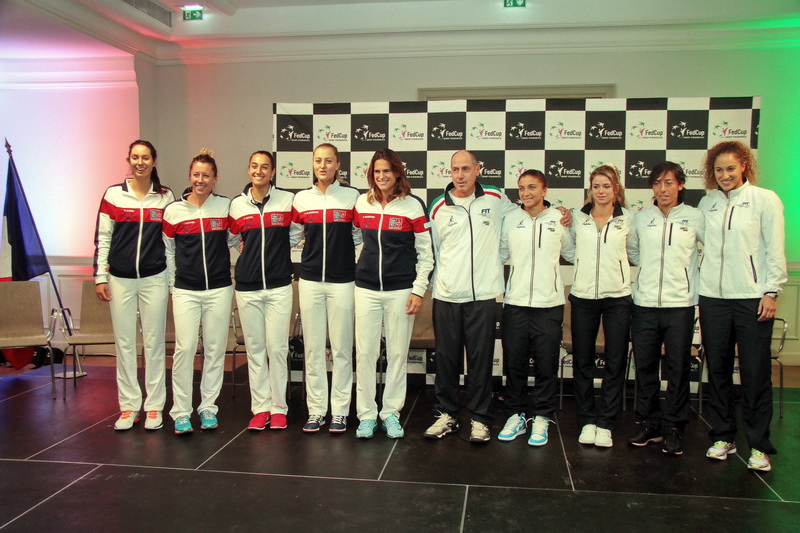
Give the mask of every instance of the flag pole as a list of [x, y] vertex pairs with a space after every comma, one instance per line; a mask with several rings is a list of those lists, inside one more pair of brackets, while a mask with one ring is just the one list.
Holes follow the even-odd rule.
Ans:
[[[66, 329], [69, 336], [73, 336], [73, 331], [68, 321], [64, 318], [63, 313], [64, 306], [53, 275], [49, 260], [44, 253], [43, 258], [47, 266], [47, 270], [58, 304], [58, 311], [62, 318], [62, 322]], [[13, 170], [13, 175], [18, 182], [19, 176], [13, 157], [12, 148], [6, 137], [5, 140], [5, 147], [9, 157], [9, 162]], [[79, 358], [75, 357], [75, 373], [77, 377], [82, 377], [86, 375], [81, 366]], [[17, 188], [28, 211], [30, 214], [30, 208], [23, 188], [19, 182]], [[33, 228], [37, 239], [43, 251], [42, 241], [34, 221]], [[60, 378], [67, 379], [66, 369], [64, 372], [55, 376]], [[64, 357], [64, 365], [66, 365], [66, 354]], [[51, 365], [56, 363], [51, 360]]]

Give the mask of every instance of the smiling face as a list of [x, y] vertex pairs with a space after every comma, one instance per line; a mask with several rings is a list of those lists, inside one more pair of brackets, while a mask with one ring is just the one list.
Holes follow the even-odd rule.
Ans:
[[461, 198], [466, 198], [473, 194], [475, 190], [475, 184], [481, 168], [470, 153], [466, 151], [460, 151], [452, 156], [451, 163], [451, 171], [454, 188], [453, 192], [454, 196]]
[[523, 175], [518, 181], [519, 195], [520, 200], [524, 207], [527, 211], [536, 210], [542, 208], [547, 189], [539, 179], [535, 177], [527, 175]]
[[394, 193], [398, 176], [393, 172], [389, 161], [383, 159], [379, 159], [375, 161], [373, 169], [373, 175], [375, 186], [383, 193], [383, 198], [387, 198]]
[[599, 206], [607, 206], [613, 204], [615, 196], [615, 190], [611, 179], [603, 174], [598, 174], [593, 177], [590, 190], [594, 205]]
[[133, 177], [137, 179], [144, 179], [149, 180], [156, 162], [152, 155], [150, 150], [147, 146], [140, 144], [136, 144], [131, 148], [128, 160], [132, 173]]
[[211, 164], [203, 162], [197, 162], [192, 163], [189, 177], [192, 194], [202, 202], [210, 196], [217, 181], [217, 177], [214, 172]]
[[264, 154], [256, 153], [251, 157], [248, 169], [248, 173], [253, 187], [260, 189], [268, 189], [271, 181], [275, 174], [275, 169], [271, 162], [270, 158]]
[[727, 195], [730, 191], [740, 187], [744, 182], [745, 165], [732, 153], [722, 153], [714, 160], [714, 173], [716, 181], [721, 190]]
[[313, 158], [313, 168], [316, 178], [326, 186], [333, 182], [340, 167], [340, 162], [333, 149], [326, 146], [320, 146], [314, 151]]
[[684, 185], [679, 182], [672, 171], [666, 171], [653, 181], [653, 194], [660, 209], [666, 210], [678, 205], [680, 192], [684, 189]]

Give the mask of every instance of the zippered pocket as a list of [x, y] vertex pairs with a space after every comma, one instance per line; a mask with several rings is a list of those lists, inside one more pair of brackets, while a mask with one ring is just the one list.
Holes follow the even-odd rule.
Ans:
[[687, 286], [686, 284], [687, 290], [687, 292], [690, 292], [690, 283], [688, 275], [688, 271], [686, 267], [684, 267], [684, 272], [686, 280]]
[[753, 256], [751, 255], [750, 254], [749, 258], [754, 281], [756, 283], [758, 282], [757, 277], [757, 275], [754, 263]]
[[621, 278], [623, 285], [625, 282], [625, 278], [622, 263], [622, 261], [618, 261]]

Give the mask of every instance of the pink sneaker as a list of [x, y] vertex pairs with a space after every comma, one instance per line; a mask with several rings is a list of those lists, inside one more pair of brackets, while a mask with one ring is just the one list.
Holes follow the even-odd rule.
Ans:
[[249, 430], [263, 431], [268, 423], [269, 424], [271, 416], [270, 417], [270, 412], [261, 412], [254, 415], [250, 421], [248, 427]]
[[287, 418], [285, 414], [275, 413], [272, 417], [270, 425], [270, 429], [275, 430], [281, 430], [287, 428]]

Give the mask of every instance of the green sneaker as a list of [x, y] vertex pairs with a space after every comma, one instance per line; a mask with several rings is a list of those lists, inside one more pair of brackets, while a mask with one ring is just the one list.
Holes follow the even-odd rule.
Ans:
[[404, 438], [404, 430], [400, 423], [397, 413], [393, 414], [382, 422], [382, 430], [385, 431], [388, 437], [394, 439]]
[[218, 422], [217, 418], [214, 413], [209, 410], [205, 410], [199, 413], [201, 421], [201, 429], [204, 430], [216, 429], [218, 426]]
[[193, 429], [189, 416], [180, 416], [175, 420], [174, 431], [178, 435], [182, 434], [191, 433]]
[[365, 419], [360, 421], [359, 425], [356, 431], [356, 437], [362, 439], [369, 439], [373, 437], [376, 431], [377, 427], [377, 421], [373, 419]]

